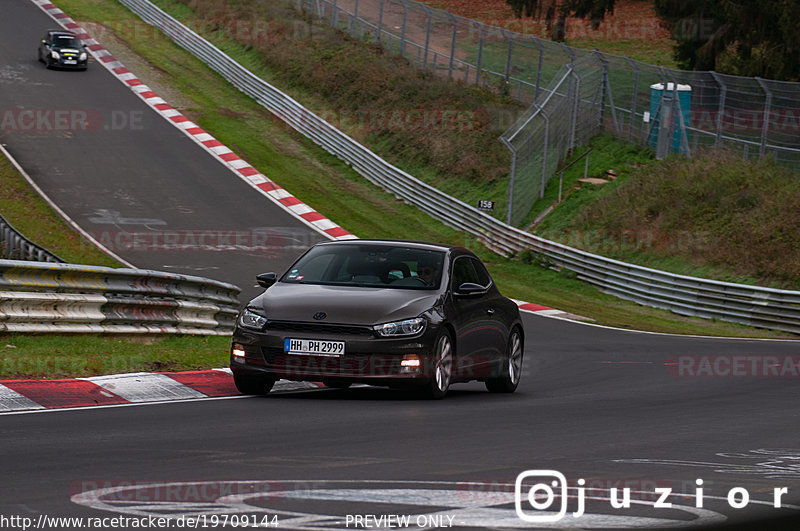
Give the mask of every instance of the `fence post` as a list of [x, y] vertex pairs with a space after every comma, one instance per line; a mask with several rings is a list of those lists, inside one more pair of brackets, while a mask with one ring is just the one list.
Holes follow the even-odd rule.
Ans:
[[508, 85], [510, 82], [511, 68], [513, 49], [514, 42], [513, 37], [510, 31], [504, 29], [503, 31], [506, 36], [508, 40], [508, 46], [507, 59], [505, 73], [505, 83]]
[[570, 67], [570, 77], [575, 81], [569, 84], [573, 87], [574, 92], [572, 96], [573, 102], [571, 116], [570, 136], [569, 149], [569, 153], [573, 152], [575, 145], [575, 140], [578, 117], [580, 94], [580, 87], [581, 81], [580, 77], [574, 69]]
[[539, 110], [545, 121], [545, 136], [543, 146], [543, 156], [539, 197], [543, 199], [547, 177], [547, 159], [548, 151], [550, 122], [549, 117], [543, 108], [540, 107]]
[[512, 221], [512, 212], [514, 189], [516, 171], [517, 151], [509, 141], [505, 138], [501, 136], [500, 140], [509, 150], [511, 154], [511, 159], [507, 197], [507, 204], [506, 223], [511, 225]]
[[634, 71], [634, 82], [632, 102], [630, 112], [630, 121], [628, 138], [628, 142], [632, 144], [633, 137], [634, 125], [636, 122], [636, 110], [638, 95], [638, 91], [640, 72], [635, 61], [634, 61], [628, 57], [625, 58], [632, 67]]
[[382, 25], [383, 21], [384, 9], [384, 4], [385, 0], [380, 0], [379, 9], [379, 16], [377, 25], [376, 30], [376, 43], [380, 44], [381, 42]]
[[575, 57], [575, 55], [573, 49], [564, 43], [562, 42], [563, 43], [559, 43], [561, 47], [565, 48], [564, 49], [570, 57], [570, 64], [574, 65]]
[[[682, 106], [680, 100], [678, 88], [678, 80], [674, 77], [672, 69], [670, 72], [674, 85], [673, 98], [674, 113], [673, 111], [673, 119], [677, 119], [680, 126], [680, 144], [684, 151], [687, 158], [691, 159], [692, 157], [689, 142], [689, 136], [688, 128], [684, 119]], [[670, 139], [671, 139], [675, 132], [670, 133]]]
[[484, 41], [484, 25], [478, 21], [479, 27], [479, 42], [478, 55], [476, 69], [476, 78], [475, 85], [479, 86], [480, 79], [481, 73], [482, 60]]
[[604, 123], [603, 125], [607, 97], [610, 107], [612, 120], [614, 124], [614, 128], [616, 137], [619, 138], [621, 134], [620, 126], [616, 114], [616, 109], [614, 104], [612, 87], [611, 87], [608, 73], [609, 69], [608, 62], [600, 51], [595, 48], [594, 52], [602, 64], [603, 70], [602, 78], [603, 88], [603, 99], [601, 105], [600, 129], [604, 129]]
[[338, 27], [338, 14], [339, 8], [338, 10], [337, 4], [338, 0], [333, 0], [333, 3], [331, 13], [331, 24], [334, 28]]
[[648, 142], [649, 142], [657, 123], [659, 129], [655, 140], [656, 146], [656, 159], [660, 160], [666, 157], [669, 151], [667, 137], [664, 133], [665, 128], [669, 127], [670, 133], [672, 128], [671, 115], [672, 110], [670, 107], [671, 99], [668, 95], [668, 80], [663, 67], [657, 67], [662, 79], [662, 92], [660, 101], [657, 107], [655, 115], [651, 117], [650, 125], [648, 133]]
[[451, 20], [453, 25], [453, 29], [451, 45], [449, 65], [449, 71], [448, 78], [452, 80], [454, 62], [455, 50], [456, 46], [457, 34], [457, 30], [458, 22], [456, 18], [452, 13], [448, 12], [448, 14]]
[[431, 32], [432, 16], [431, 9], [425, 4], [421, 4], [427, 15], [426, 35], [424, 53], [423, 64], [423, 68], [427, 67], [427, 59], [429, 51], [430, 38]]
[[541, 90], [541, 77], [543, 66], [543, 58], [544, 48], [539, 38], [534, 37], [536, 42], [539, 49], [539, 53], [537, 73], [536, 82], [536, 87], [535, 91], [534, 102], [538, 103], [539, 97]]
[[401, 32], [400, 45], [400, 55], [405, 57], [405, 38], [407, 21], [408, 9], [408, 5], [406, 0], [402, 0], [404, 12], [403, 10], [403, 19]]
[[352, 35], [353, 37], [357, 37], [358, 18], [359, 0], [355, 0], [353, 16], [352, 20], [353, 22]]
[[766, 95], [763, 117], [761, 140], [759, 154], [759, 159], [763, 159], [766, 154], [766, 150], [767, 138], [770, 120], [771, 111], [772, 93], [764, 82], [763, 78], [755, 77], [756, 80]]
[[727, 87], [721, 77], [716, 72], [712, 71], [710, 73], [719, 86], [721, 91], [717, 114], [716, 125], [716, 130], [715, 147], [722, 147], [722, 131], [724, 123], [723, 119], [724, 116], [727, 92]]
[[607, 94], [607, 63], [597, 49], [592, 52], [594, 52], [596, 56], [602, 65], [601, 88], [601, 98], [599, 108], [598, 125], [599, 129], [603, 130], [603, 123]]

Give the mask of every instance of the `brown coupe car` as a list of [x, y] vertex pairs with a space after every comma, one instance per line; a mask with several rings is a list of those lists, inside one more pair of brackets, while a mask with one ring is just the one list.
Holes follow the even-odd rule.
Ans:
[[318, 243], [299, 258], [279, 279], [275, 273], [263, 273], [256, 278], [266, 291], [248, 303], [239, 316], [232, 340], [231, 367], [237, 388], [244, 394], [267, 394], [277, 379], [324, 382], [327, 386], [344, 388], [355, 382], [394, 387], [415, 387], [433, 398], [443, 398], [452, 382], [483, 381], [490, 392], [515, 392], [521, 375], [524, 335], [517, 304], [501, 295], [485, 267], [475, 254], [464, 248], [417, 242], [370, 240], [352, 240]]

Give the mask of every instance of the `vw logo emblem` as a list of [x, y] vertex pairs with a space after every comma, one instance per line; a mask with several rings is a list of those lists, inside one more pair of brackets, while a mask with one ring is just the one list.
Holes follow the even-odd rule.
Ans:
[[313, 315], [313, 319], [318, 320], [324, 320], [327, 316], [328, 315], [324, 312], [318, 312]]

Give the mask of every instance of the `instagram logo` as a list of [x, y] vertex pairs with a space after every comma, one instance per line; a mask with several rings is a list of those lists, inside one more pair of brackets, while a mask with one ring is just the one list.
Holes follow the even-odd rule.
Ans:
[[[524, 521], [537, 523], [548, 522], [554, 522], [560, 520], [565, 516], [567, 511], [568, 491], [567, 480], [563, 474], [554, 470], [527, 470], [518, 475], [515, 484], [515, 508], [518, 517]], [[561, 499], [557, 512], [553, 512], [552, 508], [557, 497]], [[579, 511], [572, 516], [577, 517], [583, 515], [583, 507], [579, 507]]]

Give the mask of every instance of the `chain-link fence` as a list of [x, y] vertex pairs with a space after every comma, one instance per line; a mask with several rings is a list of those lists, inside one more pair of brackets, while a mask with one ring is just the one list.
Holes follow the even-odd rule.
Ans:
[[544, 96], [539, 103], [534, 103], [500, 139], [512, 153], [507, 216], [506, 222], [512, 225], [519, 225], [529, 212], [532, 206], [543, 194], [547, 182], [567, 155], [578, 145], [587, 143], [589, 139], [601, 130], [604, 117], [604, 90], [607, 86], [603, 65], [598, 57], [586, 56], [563, 67], [547, 87], [542, 90]]
[[[508, 217], [510, 222], [523, 220], [537, 194], [543, 194], [546, 182], [567, 152], [587, 139], [588, 133], [606, 130], [627, 141], [651, 146], [660, 158], [673, 151], [690, 156], [700, 147], [725, 147], [740, 153], [743, 158], [770, 158], [789, 165], [800, 163], [800, 83], [772, 81], [706, 72], [680, 71], [647, 64], [626, 58], [575, 48], [454, 15], [413, 0], [292, 0], [300, 7], [357, 38], [379, 43], [420, 66], [448, 77], [498, 91], [532, 106], [503, 137], [512, 151], [513, 161]], [[596, 118], [597, 127], [588, 127], [585, 113]], [[570, 101], [580, 112], [561, 112]], [[572, 65], [568, 76], [564, 65]]]

